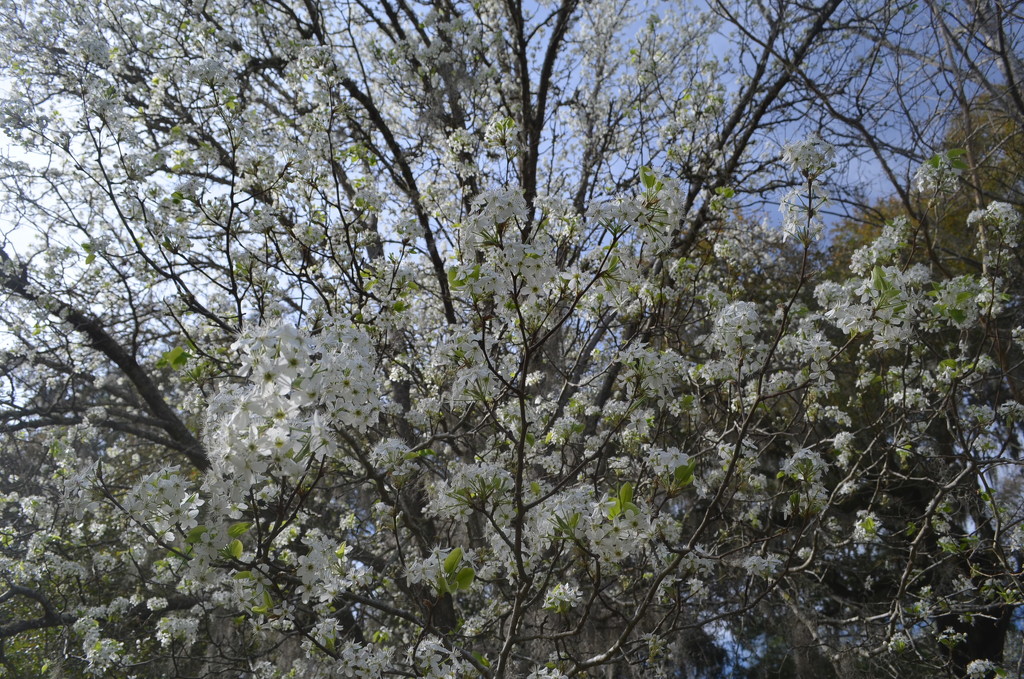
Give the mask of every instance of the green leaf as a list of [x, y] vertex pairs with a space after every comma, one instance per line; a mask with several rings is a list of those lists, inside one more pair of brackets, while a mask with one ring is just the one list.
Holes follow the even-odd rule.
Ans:
[[227, 547], [227, 551], [229, 555], [235, 559], [240, 559], [243, 553], [243, 546], [240, 540], [234, 538]]
[[455, 570], [462, 561], [463, 550], [457, 546], [446, 558], [443, 565], [444, 571], [449, 574], [454, 574]]
[[690, 459], [687, 464], [677, 467], [674, 471], [673, 476], [673, 480], [677, 488], [682, 488], [691, 484], [694, 479], [694, 472], [696, 463], [696, 459]]
[[160, 368], [165, 367], [169, 367], [177, 371], [182, 369], [186, 366], [188, 361], [192, 356], [187, 350], [180, 346], [172, 349], [162, 354], [160, 359], [156, 362], [156, 367]]
[[633, 487], [630, 482], [626, 482], [619, 488], [618, 497], [619, 502], [623, 504], [631, 503], [633, 498]]
[[407, 452], [403, 456], [405, 460], [411, 460], [436, 455], [436, 451], [430, 448], [425, 448], [420, 450]]
[[653, 189], [657, 183], [657, 179], [650, 167], [640, 167], [640, 180], [644, 187], [648, 189]]
[[473, 568], [466, 566], [460, 570], [456, 577], [456, 581], [457, 589], [462, 590], [468, 590], [471, 586], [475, 577], [475, 572]]
[[263, 601], [263, 605], [252, 608], [253, 612], [262, 614], [267, 613], [273, 609], [274, 605], [273, 599], [265, 589], [262, 594]]
[[203, 525], [199, 525], [191, 530], [186, 537], [186, 543], [190, 544], [194, 544], [200, 540], [203, 534], [208, 531], [207, 527]]
[[639, 508], [632, 503], [633, 493], [632, 483], [626, 482], [618, 489], [616, 498], [610, 505], [607, 516], [610, 520], [627, 511], [639, 512]]
[[578, 512], [567, 518], [565, 518], [560, 516], [555, 519], [558, 532], [562, 535], [570, 538], [574, 536], [581, 516]]
[[233, 575], [233, 579], [237, 580], [248, 579], [252, 579], [252, 573], [248, 569], [244, 571], [239, 571]]
[[230, 527], [228, 532], [230, 537], [235, 538], [239, 538], [251, 529], [252, 523], [250, 522], [239, 522], [234, 524]]
[[871, 275], [872, 287], [880, 292], [884, 292], [892, 289], [892, 285], [886, 278], [884, 270], [881, 267], [876, 265], [873, 269]]

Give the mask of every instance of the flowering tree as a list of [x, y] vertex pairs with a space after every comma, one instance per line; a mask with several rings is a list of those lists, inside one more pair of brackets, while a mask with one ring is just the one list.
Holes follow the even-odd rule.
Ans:
[[[1006, 641], [1020, 597], [1021, 323], [1019, 305], [1021, 214], [1010, 202], [994, 201], [974, 213], [980, 271], [953, 277], [914, 262], [903, 219], [859, 250], [841, 280], [823, 279], [820, 246], [837, 152], [821, 135], [783, 146], [772, 142], [830, 68], [818, 54], [858, 19], [838, 3], [717, 6], [708, 11], [617, 2], [362, 2], [72, 3], [4, 3], [5, 132], [20, 150], [3, 161], [9, 240], [0, 251], [4, 336], [0, 636], [3, 666], [11, 676], [56, 672], [110, 676], [439, 677], [717, 676], [768, 667], [779, 638], [789, 659], [772, 670], [800, 675], [1005, 675]], [[924, 167], [921, 184], [939, 200], [962, 160], [950, 154]], [[781, 228], [750, 217], [774, 191], [781, 195]], [[735, 58], [707, 59], [711, 39], [732, 29]]]

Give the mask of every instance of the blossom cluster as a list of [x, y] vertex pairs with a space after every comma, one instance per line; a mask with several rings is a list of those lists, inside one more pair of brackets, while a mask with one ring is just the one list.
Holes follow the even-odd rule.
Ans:
[[783, 157], [793, 168], [809, 179], [813, 179], [835, 166], [836, 151], [834, 146], [816, 134], [812, 134], [801, 140], [787, 144], [783, 148]]
[[[512, 182], [528, 131], [502, 108], [483, 129], [444, 130], [444, 168], [426, 172], [413, 153], [387, 166], [406, 181], [429, 175], [413, 216], [391, 214], [402, 201], [370, 142], [336, 150], [336, 116], [351, 112], [322, 94], [339, 84], [320, 73], [326, 87], [299, 84], [295, 96], [308, 99], [309, 139], [280, 142], [294, 161], [265, 156], [247, 136], [237, 147], [238, 191], [260, 199], [232, 205], [191, 178], [147, 198], [165, 223], [155, 224], [145, 200], [136, 214], [164, 257], [200, 257], [214, 240], [189, 220], [246, 224], [230, 234], [233, 275], [259, 291], [257, 304], [220, 293], [184, 301], [195, 356], [156, 365], [194, 390], [183, 410], [206, 415], [201, 435], [209, 470], [153, 465], [123, 488], [61, 471], [80, 540], [105, 531], [94, 516], [114, 512], [140, 544], [78, 564], [46, 563], [57, 574], [130, 570], [147, 592], [131, 602], [152, 619], [146, 642], [174, 660], [222, 643], [269, 656], [249, 662], [252, 677], [487, 676], [573, 677], [621, 660], [657, 677], [681, 665], [672, 639], [742, 618], [746, 602], [798, 604], [785, 588], [806, 576], [825, 583], [835, 553], [870, 560], [900, 536], [926, 530], [943, 555], [977, 550], [980, 539], [958, 521], [952, 489], [972, 466], [983, 467], [968, 494], [1002, 478], [999, 437], [1022, 416], [1015, 400], [988, 406], [978, 394], [999, 382], [999, 367], [974, 330], [1002, 313], [1021, 229], [1020, 215], [1007, 203], [993, 203], [967, 221], [981, 233], [982, 272], [947, 276], [911, 257], [912, 224], [897, 218], [854, 254], [842, 283], [810, 270], [830, 199], [821, 181], [836, 162], [836, 149], [815, 134], [782, 150], [800, 180], [781, 200], [782, 227], [728, 224], [734, 189], [695, 191], [645, 166], [621, 185], [637, 188], [605, 199], [570, 199]], [[73, 628], [87, 670], [99, 676], [133, 660], [133, 647], [113, 634], [129, 603], [82, 612]], [[721, 110], [722, 102], [687, 101], [662, 130], [673, 155], [714, 141], [705, 117]], [[235, 84], [231, 63], [212, 55], [184, 68], [201, 101], [219, 100]], [[411, 30], [382, 72], [397, 77], [402, 55], [419, 54], [457, 70], [470, 68]], [[917, 178], [922, 192], [951, 189], [962, 162], [952, 151], [927, 163]], [[314, 209], [291, 178], [299, 174], [337, 179], [337, 195]], [[22, 519], [42, 525], [52, 518], [40, 495], [4, 495]], [[493, 181], [469, 156], [481, 146], [505, 153], [504, 181]], [[932, 492], [913, 520], [891, 513], [907, 497], [906, 479]], [[644, 85], [670, 73], [663, 51], [643, 48]], [[339, 58], [321, 46], [300, 44], [295, 62], [316, 69]], [[117, 55], [100, 38], [78, 46], [88, 61], [102, 67]], [[917, 636], [929, 620], [929, 600], [917, 612], [894, 606], [891, 621], [906, 617]], [[230, 342], [202, 304], [222, 310], [244, 329]], [[80, 428], [91, 432], [118, 414], [114, 408], [88, 408]], [[124, 160], [133, 177], [156, 171], [162, 162], [138, 155]], [[757, 256], [765, 242], [788, 256], [799, 244], [800, 266]], [[457, 31], [457, 20], [425, 10], [422, 26]], [[916, 565], [892, 576], [909, 593], [923, 580]], [[957, 426], [951, 449], [937, 452], [936, 431], [949, 421]], [[895, 652], [916, 641], [890, 626], [883, 633]], [[32, 558], [48, 559], [49, 537], [40, 530], [31, 543]], [[684, 140], [679, 121], [708, 127], [707, 138]], [[441, 74], [416, 71], [417, 86], [436, 88]], [[210, 629], [208, 609], [232, 623], [231, 632]], [[112, 445], [103, 454], [116, 465], [136, 460]], [[212, 164], [209, 150], [176, 161]], [[172, 594], [205, 606], [179, 611]], [[694, 91], [719, 96], [716, 86], [694, 82]], [[99, 382], [97, 392], [119, 394], [123, 386]], [[422, 111], [423, 118], [444, 117], [434, 102]], [[979, 659], [967, 674], [996, 671]], [[714, 228], [698, 220], [698, 210], [713, 214]], [[968, 582], [962, 598], [984, 596]], [[850, 620], [863, 613], [845, 602]]]

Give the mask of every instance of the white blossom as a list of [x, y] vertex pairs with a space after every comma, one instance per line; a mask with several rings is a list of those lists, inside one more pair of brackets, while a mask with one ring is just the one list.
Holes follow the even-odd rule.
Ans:
[[816, 177], [835, 166], [835, 150], [834, 146], [823, 140], [816, 134], [812, 134], [802, 140], [786, 144], [783, 148], [783, 154], [784, 160], [792, 165], [793, 169], [810, 178]]
[[938, 153], [920, 166], [915, 175], [915, 183], [919, 191], [923, 193], [947, 193], [953, 191], [957, 187], [959, 178], [966, 166], [961, 157], [963, 155], [962, 150], [951, 150], [944, 152]]
[[780, 210], [783, 219], [782, 230], [785, 238], [792, 237], [802, 244], [807, 245], [819, 239], [824, 232], [824, 223], [822, 219], [822, 212], [829, 204], [829, 194], [816, 183], [809, 186], [802, 186], [794, 188], [782, 197], [780, 201]]

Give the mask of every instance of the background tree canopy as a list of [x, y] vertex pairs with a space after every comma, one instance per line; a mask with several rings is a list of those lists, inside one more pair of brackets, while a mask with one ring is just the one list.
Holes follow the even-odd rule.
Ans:
[[0, 675], [147, 677], [985, 677], [1021, 675], [1022, 439], [1024, 77], [1021, 4], [981, 0], [946, 3], [555, 0], [0, 1], [4, 197], [0, 305]]

